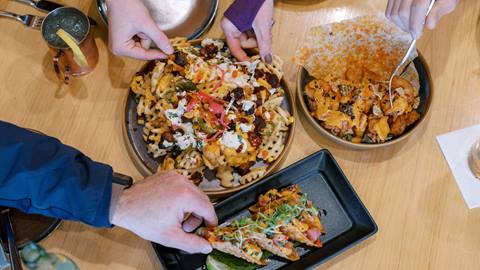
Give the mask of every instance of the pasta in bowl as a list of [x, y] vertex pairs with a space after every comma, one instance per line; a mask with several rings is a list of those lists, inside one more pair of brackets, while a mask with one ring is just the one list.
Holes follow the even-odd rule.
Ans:
[[188, 42], [182, 38], [173, 41], [175, 52], [168, 59], [149, 62], [131, 81], [126, 114], [126, 131], [128, 140], [137, 163], [144, 174], [150, 174], [160, 170], [176, 170], [187, 177], [210, 196], [225, 196], [258, 181], [273, 170], [279, 163], [293, 137], [294, 117], [294, 109], [292, 100], [283, 80], [282, 63], [278, 57], [274, 57], [273, 63], [268, 65], [262, 62], [259, 56], [251, 55], [252, 62], [239, 62], [235, 60], [222, 40], [207, 39]]

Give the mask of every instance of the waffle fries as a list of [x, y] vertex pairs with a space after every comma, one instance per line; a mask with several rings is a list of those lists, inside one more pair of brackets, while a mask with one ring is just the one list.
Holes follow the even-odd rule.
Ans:
[[285, 146], [288, 131], [294, 119], [282, 106], [286, 94], [280, 83], [283, 75], [281, 58], [274, 57], [273, 64], [265, 65], [258, 56], [252, 57], [252, 62], [236, 62], [222, 40], [204, 39], [200, 45], [193, 45], [182, 39], [176, 39], [173, 43], [175, 51], [167, 60], [151, 61], [145, 69], [135, 75], [130, 86], [132, 92], [136, 94], [138, 124], [143, 125], [143, 138], [151, 155], [160, 160], [160, 170], [174, 169], [185, 175], [196, 184], [202, 186], [217, 181], [219, 186], [225, 188], [237, 187], [261, 178], [266, 172], [268, 165], [279, 157]]

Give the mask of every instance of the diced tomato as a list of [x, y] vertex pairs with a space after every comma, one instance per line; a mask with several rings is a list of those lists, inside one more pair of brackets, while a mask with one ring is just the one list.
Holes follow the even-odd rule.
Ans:
[[266, 159], [267, 158], [269, 153], [268, 150], [265, 149], [263, 150], [259, 153], [259, 155], [262, 159]]
[[285, 245], [285, 247], [290, 249], [293, 248], [293, 244], [291, 242], [287, 242]]
[[280, 246], [284, 246], [286, 241], [286, 239], [284, 235], [280, 234], [276, 234], [273, 239], [274, 243]]
[[321, 234], [321, 233], [320, 229], [316, 228], [311, 228], [307, 230], [306, 235], [309, 240], [314, 241], [318, 240]]
[[262, 206], [266, 206], [268, 202], [268, 198], [267, 200], [264, 196], [261, 196], [259, 199], [259, 205]]

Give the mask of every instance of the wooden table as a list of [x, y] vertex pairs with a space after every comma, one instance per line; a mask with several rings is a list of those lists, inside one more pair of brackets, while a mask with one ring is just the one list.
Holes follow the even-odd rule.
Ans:
[[[443, 20], [434, 32], [425, 32], [418, 46], [428, 62], [433, 80], [435, 93], [429, 119], [418, 132], [404, 143], [390, 148], [363, 152], [349, 150], [336, 145], [321, 137], [308, 124], [303, 115], [299, 114], [295, 139], [284, 165], [285, 166], [322, 148], [328, 148], [334, 155], [380, 227], [376, 236], [317, 269], [480, 269], [480, 209], [468, 210], [436, 142], [437, 135], [479, 123], [480, 85], [480, 1], [463, 0], [455, 12]], [[76, 80], [68, 87], [59, 84], [52, 69], [50, 57], [38, 31], [25, 28], [13, 21], [0, 18], [0, 119], [39, 130], [59, 138], [65, 143], [76, 147], [94, 159], [112, 165], [116, 171], [142, 179], [129, 157], [122, 136], [122, 116], [129, 80], [142, 62], [115, 57], [108, 52], [106, 44], [106, 29], [102, 25], [96, 32], [96, 39], [100, 52], [100, 61], [94, 73], [81, 79]], [[95, 229], [78, 223], [64, 222], [53, 234], [42, 243], [48, 249], [68, 255], [76, 261], [81, 269], [157, 269], [161, 267], [149, 243], [122, 229]], [[274, 51], [286, 60], [285, 70], [289, 86], [294, 92], [297, 67], [292, 60], [295, 50], [310, 26], [365, 14], [383, 12], [386, 1], [325, 0], [303, 1], [284, 0], [277, 3], [274, 32]], [[99, 22], [94, 0], [61, 0], [87, 12]], [[26, 7], [9, 1], [0, 1], [0, 9], [28, 13], [38, 13]], [[219, 16], [207, 36], [220, 37]], [[224, 11], [230, 1], [221, 0], [220, 15]]]

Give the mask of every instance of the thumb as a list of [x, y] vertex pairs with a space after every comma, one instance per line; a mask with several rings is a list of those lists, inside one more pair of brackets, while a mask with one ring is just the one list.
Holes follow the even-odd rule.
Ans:
[[227, 43], [228, 46], [231, 53], [234, 57], [240, 61], [249, 61], [249, 58], [245, 52], [242, 48], [240, 38], [241, 34], [237, 28], [233, 24], [230, 20], [224, 17], [223, 17], [221, 22], [221, 26], [224, 32]]
[[152, 20], [151, 22], [146, 25], [142, 30], [144, 34], [145, 34], [155, 43], [157, 47], [165, 53], [168, 54], [172, 54], [174, 51], [169, 39], [168, 38], [158, 27]]
[[441, 18], [447, 14], [452, 12], [456, 7], [458, 3], [458, 0], [437, 0], [430, 13], [426, 21], [426, 26], [430, 29], [434, 29]]
[[123, 55], [137, 59], [142, 60], [146, 60], [163, 59], [167, 57], [165, 54], [158, 50], [152, 49], [148, 49], [148, 50], [139, 45], [140, 46], [135, 46], [129, 49], [127, 49], [121, 54]]
[[185, 233], [181, 228], [179, 228], [173, 231], [172, 235], [175, 239], [172, 245], [172, 247], [180, 249], [185, 251], [189, 253], [202, 253], [207, 254], [211, 252], [212, 248], [209, 242], [203, 238], [197, 235], [189, 233]]

